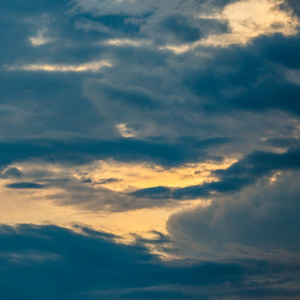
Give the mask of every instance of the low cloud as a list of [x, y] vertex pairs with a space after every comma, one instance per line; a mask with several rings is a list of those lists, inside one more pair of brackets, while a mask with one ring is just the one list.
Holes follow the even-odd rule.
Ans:
[[[215, 255], [222, 257], [232, 256], [253, 258], [266, 257], [276, 260], [291, 260], [298, 259], [300, 250], [299, 246], [300, 238], [298, 230], [299, 224], [298, 216], [299, 206], [299, 171], [284, 171], [269, 181], [260, 182], [237, 193], [226, 197], [215, 198], [208, 207], [172, 216], [168, 223], [168, 228], [178, 247], [185, 249], [190, 247], [192, 255], [205, 256]], [[187, 242], [187, 248], [183, 244]]]
[[[114, 237], [105, 233], [76, 226], [78, 233], [55, 226], [35, 226], [26, 224], [13, 227], [2, 225], [0, 229], [0, 257], [3, 267], [0, 272], [0, 276], [2, 284], [0, 288], [2, 296], [6, 298], [39, 299], [58, 299], [111, 299], [117, 295], [118, 299], [153, 299], [151, 298], [167, 299], [223, 298], [251, 296], [254, 294], [261, 299], [267, 299], [271, 294], [273, 299], [280, 299], [283, 292], [291, 299], [297, 298], [298, 288], [288, 290], [283, 287], [281, 281], [287, 282], [291, 285], [295, 284], [296, 276], [299, 266], [294, 262], [293, 266], [276, 263], [252, 261], [238, 261], [216, 262], [211, 261], [199, 262], [184, 261], [163, 262], [156, 256], [149, 254], [148, 250], [140, 243], [136, 245], [124, 245], [114, 242]], [[8, 289], [13, 276], [15, 285]], [[249, 287], [249, 280], [257, 282]], [[258, 280], [263, 276], [265, 281]]]

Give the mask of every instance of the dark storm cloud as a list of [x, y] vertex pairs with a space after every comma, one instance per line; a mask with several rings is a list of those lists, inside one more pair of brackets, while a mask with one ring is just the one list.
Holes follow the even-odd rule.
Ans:
[[261, 177], [269, 173], [274, 170], [299, 169], [300, 165], [300, 148], [291, 148], [285, 153], [276, 153], [256, 151], [248, 155], [244, 158], [238, 162], [227, 168], [229, 169], [216, 171], [214, 172], [222, 178], [234, 177], [232, 178], [241, 177], [252, 177], [253, 179]]
[[[215, 119], [221, 120], [239, 109], [244, 112], [253, 111], [259, 112], [276, 109], [294, 113], [299, 111], [298, 102], [299, 86], [287, 80], [273, 63], [289, 67], [297, 65], [298, 38], [279, 35], [258, 39], [251, 45], [241, 48], [237, 46], [226, 49], [203, 48], [204, 56], [195, 56], [191, 53], [177, 56], [168, 51], [157, 50], [157, 40], [178, 43], [195, 40], [207, 35], [229, 31], [226, 25], [223, 21], [197, 18], [192, 14], [197, 10], [205, 12], [208, 4], [191, 2], [183, 3], [179, 1], [171, 5], [166, 1], [156, 1], [150, 4], [137, 0], [133, 6], [130, 2], [111, 2], [77, 1], [81, 8], [74, 9], [75, 2], [70, 3], [54, 1], [47, 5], [43, 3], [33, 4], [32, 9], [24, 8], [25, 3], [3, 4], [3, 11], [10, 12], [10, 16], [2, 18], [5, 35], [3, 43], [10, 51], [4, 51], [2, 66], [19, 66], [36, 63], [43, 64], [79, 64], [106, 58], [111, 59], [113, 66], [99, 73], [75, 74], [70, 72], [66, 74], [33, 73], [21, 71], [1, 71], [2, 92], [1, 103], [10, 105], [10, 121], [3, 121], [3, 135], [73, 135], [86, 135], [104, 138], [119, 135], [114, 126], [120, 123], [129, 123], [128, 126], [139, 132], [141, 136], [199, 134], [202, 138], [216, 134], [224, 135], [227, 126], [216, 125]], [[150, 41], [149, 45], [145, 44], [139, 47], [105, 45], [104, 40], [129, 37], [137, 41]], [[34, 47], [28, 40], [44, 28], [45, 37], [51, 39], [47, 44]], [[220, 10], [227, 2], [209, 2], [209, 7], [213, 7]], [[12, 32], [19, 32], [17, 38]], [[228, 128], [226, 135], [232, 134]], [[22, 120], [13, 122], [17, 117]], [[27, 108], [20, 111], [18, 107]], [[18, 52], [22, 49], [22, 55]]]
[[[120, 299], [150, 299], [154, 298], [165, 299], [202, 299], [227, 298], [232, 295], [243, 296], [256, 292], [257, 296], [266, 299], [272, 291], [281, 289], [280, 281], [290, 284], [295, 283], [298, 265], [286, 265], [271, 263], [264, 261], [211, 262], [193, 263], [185, 261], [179, 261], [175, 263], [163, 263], [155, 255], [150, 255], [147, 249], [141, 245], [132, 245], [128, 246], [113, 242], [113, 237], [104, 233], [83, 228], [84, 235], [54, 226], [44, 226], [22, 225], [12, 227], [2, 225], [0, 232], [0, 253], [2, 267], [0, 271], [1, 283], [1, 295], [7, 299], [100, 299], [112, 299], [116, 297]], [[259, 279], [261, 275], [267, 278], [274, 278], [272, 282], [259, 282], [249, 286], [248, 280]], [[299, 289], [286, 289], [286, 295], [297, 297]]]
[[[156, 0], [150, 1], [79, 0], [75, 1], [59, 0], [0, 1], [0, 160], [1, 176], [8, 193], [21, 193], [29, 189], [54, 188], [56, 193], [47, 195], [46, 199], [58, 205], [93, 211], [122, 211], [169, 205], [174, 200], [215, 197], [209, 207], [173, 215], [168, 222], [169, 235], [156, 232], [153, 239], [136, 236], [136, 244], [126, 246], [113, 241], [120, 238], [105, 232], [75, 226], [82, 234], [54, 226], [21, 225], [16, 227], [0, 226], [0, 294], [3, 299], [121, 299], [296, 299], [300, 297], [299, 280], [299, 185], [300, 152], [299, 148], [300, 46], [299, 33], [287, 37], [281, 34], [262, 35], [247, 44], [224, 47], [200, 46], [179, 55], [159, 47], [169, 45], [177, 46], [202, 40], [214, 34], [231, 33], [230, 23], [225, 20], [201, 17], [221, 12], [231, 0], [183, 1]], [[112, 159], [122, 162], [154, 163], [167, 168], [208, 161], [220, 162], [227, 157], [243, 157], [230, 167], [213, 173], [220, 181], [182, 188], [153, 187], [136, 191], [130, 195], [105, 189], [102, 185], [115, 182], [115, 178], [103, 178], [97, 182], [84, 178], [60, 178], [48, 171], [33, 170], [27, 173], [12, 164], [37, 162], [68, 165], [70, 177], [74, 167], [98, 160]], [[103, 60], [108, 60], [112, 66], [93, 72], [50, 72], [46, 70], [26, 71], [30, 65], [59, 65], [76, 66]], [[182, 260], [164, 263], [150, 253], [147, 247], [188, 258], [210, 259], [200, 262]], [[300, 11], [297, 1], [289, 0], [281, 7], [297, 16]], [[131, 138], [121, 138], [127, 130]]]
[[[1, 26], [6, 29], [3, 44], [8, 49], [2, 57], [1, 82], [1, 132], [2, 136], [0, 162], [4, 168], [11, 163], [37, 159], [53, 162], [65, 162], [71, 164], [86, 163], [99, 159], [111, 158], [121, 161], [145, 161], [160, 164], [167, 167], [208, 160], [221, 160], [227, 143], [226, 154], [233, 152], [244, 154], [258, 146], [270, 151], [274, 143], [263, 143], [259, 140], [268, 135], [268, 140], [284, 134], [292, 136], [297, 125], [288, 129], [276, 125], [271, 119], [271, 126], [265, 126], [265, 121], [260, 121], [253, 130], [240, 129], [238, 125], [248, 122], [242, 118], [232, 125], [227, 118], [237, 119], [236, 113], [255, 113], [254, 123], [262, 113], [278, 111], [286, 113], [281, 121], [290, 120], [290, 114], [299, 114], [299, 99], [300, 85], [285, 74], [291, 70], [298, 71], [297, 55], [299, 48], [299, 35], [288, 37], [278, 34], [258, 38], [243, 47], [237, 45], [225, 48], [208, 47], [179, 55], [158, 49], [159, 40], [178, 43], [191, 42], [214, 33], [231, 32], [225, 21], [196, 18], [194, 11], [204, 12], [213, 6], [219, 12], [228, 1], [217, 1], [206, 3], [176, 1], [170, 5], [168, 1], [156, 1], [152, 2], [136, 1], [134, 5], [127, 1], [113, 3], [109, 1], [78, 1], [70, 3], [54, 1], [49, 4], [33, 2], [25, 7], [25, 2], [1, 4], [4, 14]], [[277, 166], [277, 159], [283, 164], [288, 155], [254, 153], [225, 171], [216, 172], [221, 181], [179, 189], [171, 189], [164, 187], [153, 187], [133, 193], [136, 197], [169, 198], [182, 199], [209, 195], [213, 192], [233, 192], [284, 166]], [[42, 72], [8, 71], [7, 67], [19, 67], [25, 64], [81, 64], [103, 58], [110, 58], [113, 66], [100, 72], [76, 74], [69, 72], [63, 74]], [[151, 41], [136, 47], [106, 45], [106, 40], [128, 36], [137, 41]], [[38, 30], [44, 27], [49, 43], [34, 47], [30, 42], [30, 38], [38, 35]], [[122, 122], [137, 134], [137, 139], [120, 139], [121, 132], [115, 127]], [[259, 155], [268, 165], [260, 165]], [[214, 140], [206, 137], [214, 135], [221, 137]], [[7, 136], [17, 138], [7, 143]], [[67, 137], [65, 142], [56, 138]], [[25, 135], [24, 141], [17, 139]], [[210, 151], [205, 150], [211, 143]], [[244, 163], [252, 166], [245, 168]], [[80, 140], [77, 136], [86, 137]], [[245, 143], [245, 135], [249, 136]], [[80, 4], [74, 9], [76, 3]]]
[[197, 105], [199, 111], [204, 109], [210, 112], [215, 112], [222, 114], [225, 112], [231, 112], [235, 110], [264, 111], [271, 109], [277, 109], [294, 113], [299, 114], [299, 101], [300, 85], [291, 82], [285, 78], [282, 69], [278, 68], [278, 64], [288, 67], [297, 68], [296, 56], [299, 49], [299, 37], [284, 38], [280, 35], [275, 35], [271, 37], [259, 38], [246, 48], [233, 47], [217, 52], [215, 57], [211, 60], [206, 68], [189, 72], [184, 80], [186, 86], [200, 98], [205, 99]]
[[121, 161], [130, 161], [134, 162], [145, 161], [152, 162], [166, 166], [174, 166], [189, 162], [201, 160], [212, 159], [218, 160], [221, 158], [211, 156], [205, 151], [205, 147], [202, 149], [196, 149], [187, 145], [174, 142], [167, 143], [162, 141], [147, 141], [136, 139], [125, 139], [103, 140], [76, 138], [78, 139], [61, 140], [37, 139], [13, 140], [1, 141], [0, 162], [3, 167], [12, 163], [35, 159], [41, 159], [50, 162], [61, 162], [77, 164], [81, 164], [90, 162], [94, 160], [110, 158]]
[[[280, 34], [255, 40], [252, 45], [242, 48], [236, 46], [225, 49], [210, 49], [212, 58], [205, 59], [184, 54], [177, 56], [168, 52], [158, 52], [151, 48], [143, 49], [123, 46], [111, 48], [117, 60], [116, 69], [112, 68], [105, 73], [106, 80], [86, 80], [84, 86], [84, 95], [98, 110], [102, 118], [112, 127], [119, 122], [127, 123], [135, 129], [141, 129], [141, 135], [146, 134], [151, 129], [151, 135], [157, 135], [160, 131], [164, 134], [201, 134], [201, 130], [219, 134], [227, 129], [226, 135], [233, 134], [222, 119], [232, 116], [238, 112], [259, 114], [269, 112], [279, 111], [299, 115], [299, 101], [300, 85], [290, 80], [286, 75], [293, 61], [297, 61], [296, 56], [298, 52], [298, 37], [283, 38]], [[265, 128], [260, 127], [261, 135], [264, 136]], [[211, 128], [205, 124], [212, 122]], [[282, 46], [287, 44], [291, 46]]]
[[219, 178], [219, 181], [215, 181], [210, 183], [205, 183], [201, 185], [191, 186], [183, 188], [153, 187], [135, 191], [131, 195], [138, 197], [144, 197], [156, 199], [166, 199], [170, 198], [177, 199], [191, 199], [199, 197], [210, 197], [214, 193], [222, 194], [223, 193], [234, 192], [254, 183], [265, 176], [270, 176], [275, 171], [296, 170], [300, 168], [300, 148], [292, 148], [285, 153], [280, 154], [276, 153], [256, 151], [248, 155], [225, 170], [218, 170], [211, 172]]

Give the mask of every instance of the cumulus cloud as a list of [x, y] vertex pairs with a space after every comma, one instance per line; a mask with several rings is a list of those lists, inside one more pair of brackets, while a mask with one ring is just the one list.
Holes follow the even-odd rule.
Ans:
[[179, 246], [184, 248], [184, 243], [193, 250], [193, 255], [207, 256], [216, 255], [221, 257], [233, 256], [255, 258], [269, 256], [270, 259], [283, 260], [292, 260], [297, 259], [299, 252], [298, 214], [299, 210], [299, 172], [284, 171], [269, 181], [260, 182], [253, 186], [245, 189], [234, 195], [215, 199], [209, 207], [196, 210], [172, 216], [167, 224], [170, 232]]

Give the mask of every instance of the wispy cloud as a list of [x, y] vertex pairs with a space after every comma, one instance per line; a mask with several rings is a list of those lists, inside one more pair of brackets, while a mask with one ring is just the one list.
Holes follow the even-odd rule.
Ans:
[[53, 40], [45, 36], [46, 30], [39, 30], [36, 36], [34, 36], [30, 37], [30, 42], [31, 42], [33, 46], [41, 46], [49, 43]]
[[112, 65], [109, 61], [105, 60], [103, 61], [98, 61], [81, 64], [76, 65], [60, 64], [32, 64], [17, 66], [10, 66], [6, 67], [6, 70], [11, 71], [21, 70], [28, 71], [37, 72], [35, 71], [52, 72], [96, 72], [105, 67], [112, 67]]
[[106, 44], [116, 46], [127, 46], [138, 47], [150, 45], [150, 41], [144, 40], [140, 40], [122, 39], [111, 39], [107, 41], [105, 41]]
[[121, 135], [122, 136], [126, 138], [130, 138], [135, 137], [138, 135], [138, 131], [137, 133], [136, 131], [132, 129], [127, 127], [127, 124], [123, 123], [116, 125], [116, 127]]

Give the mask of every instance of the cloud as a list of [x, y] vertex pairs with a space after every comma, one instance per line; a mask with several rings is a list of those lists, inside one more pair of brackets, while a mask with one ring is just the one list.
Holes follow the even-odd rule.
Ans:
[[127, 46], [138, 47], [150, 45], [148, 41], [139, 40], [121, 39], [112, 39], [105, 42], [109, 45], [120, 46]]
[[[7, 298], [16, 299], [20, 298], [25, 299], [60, 299], [111, 299], [117, 295], [118, 299], [150, 299], [154, 298], [165, 299], [192, 299], [196, 298], [242, 296], [256, 294], [263, 299], [267, 295], [277, 293], [281, 294], [285, 286], [279, 280], [285, 280], [286, 284], [294, 284], [296, 279], [297, 266], [292, 267], [273, 263], [263, 263], [262, 267], [259, 262], [252, 261], [236, 262], [211, 262], [193, 263], [184, 261], [170, 262], [162, 262], [155, 256], [149, 254], [147, 249], [141, 245], [124, 245], [114, 242], [114, 237], [98, 231], [75, 227], [83, 233], [78, 233], [55, 226], [37, 226], [24, 224], [14, 227], [1, 225], [0, 238], [0, 255], [3, 268], [0, 269], [1, 287], [1, 295]], [[258, 279], [263, 275], [271, 281], [257, 283], [249, 287], [248, 280]], [[286, 294], [296, 299], [299, 289], [284, 289]]]
[[222, 35], [213, 36], [208, 38], [207, 43], [212, 43], [216, 45], [225, 45], [237, 43], [243, 44], [248, 42], [248, 41], [261, 35], [271, 35], [275, 33], [280, 33], [286, 36], [296, 35], [299, 24], [298, 18], [294, 17], [291, 10], [281, 10], [279, 5], [284, 3], [284, 1], [254, 0], [247, 0], [245, 1], [240, 1], [231, 3], [226, 6], [221, 14], [220, 18], [227, 20], [230, 28], [230, 33]]
[[[77, 225], [71, 230], [55, 226], [20, 225], [12, 226], [2, 225], [0, 232], [0, 295], [6, 299], [220, 299], [299, 299], [299, 203], [299, 158], [300, 120], [299, 5], [293, 0], [225, 0], [183, 1], [105, 0], [47, 1], [1, 1], [0, 40], [3, 50], [0, 57], [0, 121], [1, 221], [10, 225], [23, 222], [50, 223], [68, 227], [72, 221], [111, 229], [113, 234]], [[155, 252], [169, 261], [162, 261]]]
[[92, 13], [99, 16], [112, 15], [118, 15], [120, 14], [136, 16], [145, 14], [150, 12], [154, 10], [158, 5], [158, 1], [154, 1], [151, 3], [146, 3], [146, 4], [141, 1], [137, 1], [134, 3], [128, 0], [122, 1], [115, 1], [111, 2], [106, 0], [101, 2], [97, 1], [83, 0], [78, 0], [74, 9], [75, 11]]
[[[221, 49], [212, 47], [199, 49], [181, 57], [176, 57], [171, 53], [158, 50], [168, 41], [179, 47], [185, 38], [180, 36], [181, 32], [197, 31], [204, 38], [212, 34], [228, 34], [228, 25], [225, 21], [198, 18], [198, 12], [207, 12], [208, 4], [179, 3], [158, 2], [150, 5], [154, 14], [134, 16], [118, 13], [119, 7], [125, 10], [136, 9], [134, 5], [128, 3], [94, 2], [87, 1], [80, 4], [86, 10], [85, 14], [78, 10], [66, 12], [73, 7], [54, 2], [58, 12], [51, 7], [48, 17], [40, 13], [47, 8], [43, 5], [37, 5], [37, 9], [30, 11], [36, 18], [26, 18], [28, 11], [24, 10], [22, 17], [18, 22], [13, 23], [6, 19], [4, 26], [13, 32], [18, 32], [20, 37], [16, 39], [5, 38], [10, 51], [6, 51], [6, 56], [2, 58], [3, 102], [8, 103], [14, 108], [22, 105], [28, 108], [28, 117], [18, 126], [14, 124], [1, 126], [4, 135], [21, 135], [25, 133], [32, 136], [85, 135], [106, 139], [111, 136], [118, 136], [117, 124], [125, 124], [138, 133], [140, 138], [163, 135], [169, 138], [189, 134], [199, 134], [202, 138], [212, 135], [231, 135], [232, 130], [223, 124], [237, 110], [242, 111], [246, 114], [250, 111], [259, 113], [275, 109], [290, 113], [298, 111], [297, 103], [298, 87], [282, 77], [281, 72], [271, 64], [290, 60], [290, 65], [298, 61], [291, 54], [297, 57], [297, 37], [283, 37], [279, 35], [255, 40], [252, 45], [242, 48]], [[33, 47], [29, 42], [29, 38], [36, 35], [40, 28], [46, 28], [48, 36], [54, 41], [42, 47]], [[112, 63], [110, 68], [101, 68], [101, 72], [94, 71], [98, 67], [89, 62], [98, 62], [100, 57]], [[107, 32], [85, 29], [84, 25], [109, 28]], [[222, 11], [228, 2], [219, 3], [214, 2], [215, 11]], [[148, 11], [148, 4], [138, 0], [135, 5]], [[26, 68], [27, 69], [7, 72], [4, 67]], [[107, 16], [105, 9], [106, 5], [113, 13]], [[13, 79], [16, 88], [9, 88]], [[110, 42], [117, 42], [118, 46], [109, 45]], [[72, 104], [64, 99], [72, 97]], [[22, 49], [22, 55], [18, 55], [18, 49]], [[127, 47], [134, 44], [142, 47]], [[218, 117], [208, 114], [219, 113]], [[150, 43], [143, 47], [145, 41]], [[245, 136], [244, 132], [238, 136]]]
[[116, 126], [121, 136], [125, 137], [126, 138], [132, 138], [137, 136], [139, 134], [132, 129], [127, 127], [128, 126], [124, 123], [121, 124], [119, 124]]
[[43, 28], [45, 29], [42, 29], [38, 30], [37, 35], [30, 37], [29, 39], [33, 46], [37, 47], [40, 46], [47, 44], [52, 42], [52, 39], [46, 37], [47, 33], [47, 29]]
[[218, 157], [212, 157], [205, 151], [205, 147], [202, 149], [194, 149], [186, 145], [175, 143], [167, 143], [160, 141], [148, 141], [130, 138], [123, 138], [112, 140], [102, 140], [77, 138], [63, 141], [62, 140], [36, 139], [1, 141], [2, 151], [0, 157], [0, 165], [5, 166], [14, 162], [19, 162], [32, 159], [41, 159], [49, 162], [53, 161], [60, 162], [64, 162], [72, 164], [79, 164], [88, 163], [94, 160], [111, 158], [116, 160], [128, 162], [148, 161], [167, 166], [172, 166], [190, 162], [190, 161], [211, 159], [220, 160]]
[[105, 184], [109, 183], [120, 182], [120, 179], [116, 178], [105, 178], [103, 179], [98, 182], [94, 183], [95, 184]]
[[6, 69], [9, 71], [20, 70], [31, 71], [35, 71], [56, 72], [96, 72], [100, 70], [101, 68], [106, 67], [110, 67], [112, 66], [110, 62], [106, 61], [96, 61], [98, 62], [84, 63], [86, 64], [76, 65], [63, 65], [65, 64], [60, 65], [40, 64], [33, 64], [21, 66], [20, 67], [16, 66], [7, 67]]
[[[166, 49], [170, 50], [177, 54], [195, 50], [199, 46], [227, 47], [236, 44], [243, 45], [262, 35], [271, 35], [278, 33], [288, 36], [297, 35], [298, 32], [299, 20], [287, 5], [284, 9], [280, 6], [286, 2], [281, 0], [276, 1], [262, 0], [247, 0], [243, 1], [231, 2], [228, 3], [224, 2], [225, 5], [221, 11], [216, 13], [206, 13], [200, 7], [198, 13], [191, 8], [189, 19], [185, 19], [182, 14], [178, 15], [168, 16], [164, 20], [160, 13], [156, 13], [155, 17], [150, 18], [148, 25], [153, 21], [150, 19], [158, 19], [163, 30], [169, 34], [164, 34], [165, 45], [162, 45], [158, 48], [162, 50]], [[171, 35], [177, 36], [177, 42], [173, 40], [168, 37]], [[155, 26], [153, 26], [148, 32], [155, 31]], [[189, 25], [190, 20], [194, 22], [194, 26]], [[198, 24], [192, 19], [199, 18]], [[216, 12], [216, 8], [211, 10]], [[164, 33], [160, 33], [162, 37]]]
[[267, 177], [271, 177], [275, 171], [296, 170], [300, 169], [300, 153], [298, 148], [291, 148], [285, 153], [260, 152], [258, 151], [252, 153], [246, 156], [226, 169], [216, 170], [211, 172], [220, 180], [193, 186], [182, 187], [184, 188], [154, 187], [137, 190], [131, 194], [137, 197], [149, 197], [155, 199], [184, 199], [207, 198], [216, 194], [231, 193], [253, 184], [262, 178]]
[[11, 167], [13, 168], [9, 168], [3, 172], [2, 176], [4, 177], [2, 178], [18, 178], [22, 177], [23, 173], [17, 168], [15, 167]]
[[6, 185], [7, 188], [14, 189], [41, 189], [46, 187], [46, 185], [39, 184], [35, 183], [27, 182], [17, 182], [19, 183], [14, 183]]
[[292, 260], [299, 256], [299, 241], [300, 237], [297, 229], [299, 225], [297, 215], [299, 211], [299, 171], [283, 171], [270, 181], [260, 182], [233, 195], [214, 199], [209, 207], [196, 210], [172, 216], [167, 224], [172, 237], [177, 241], [176, 246], [185, 248], [183, 243], [187, 243], [187, 248], [191, 247], [193, 255], [206, 256], [216, 255], [222, 257], [230, 256], [256, 258], [269, 256], [270, 259], [281, 260]]

